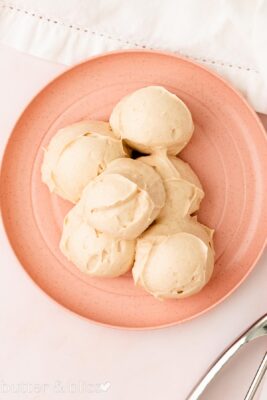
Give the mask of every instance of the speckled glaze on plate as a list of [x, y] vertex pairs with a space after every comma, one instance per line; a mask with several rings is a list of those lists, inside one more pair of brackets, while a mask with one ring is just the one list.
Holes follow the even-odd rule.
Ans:
[[[15, 126], [6, 149], [3, 161], [0, 187], [2, 215], [7, 234], [14, 250], [23, 267], [35, 282], [51, 297], [70, 310], [93, 321], [115, 327], [132, 328], [153, 328], [171, 325], [190, 319], [206, 311], [227, 297], [247, 276], [254, 266], [266, 243], [267, 229], [267, 148], [265, 132], [256, 115], [240, 95], [223, 80], [198, 64], [171, 54], [145, 51], [124, 51], [106, 54], [89, 60], [67, 71], [54, 80], [37, 95], [24, 112]], [[161, 302], [134, 286], [130, 273], [115, 279], [98, 279], [85, 276], [63, 257], [58, 248], [63, 218], [72, 205], [47, 192], [47, 187], [40, 181], [40, 170], [43, 154], [43, 148], [59, 128], [84, 118], [107, 120], [114, 105], [121, 97], [134, 90], [149, 85], [161, 85], [182, 98], [191, 110], [196, 128], [192, 141], [181, 154], [182, 158], [190, 163], [202, 182], [206, 193], [199, 215], [200, 221], [216, 229], [215, 239], [216, 263], [212, 279], [202, 292], [190, 298], [177, 301], [172, 300]]]

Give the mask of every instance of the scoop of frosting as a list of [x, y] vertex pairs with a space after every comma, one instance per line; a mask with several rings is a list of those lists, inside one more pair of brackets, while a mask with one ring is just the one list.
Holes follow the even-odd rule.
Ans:
[[79, 201], [67, 215], [64, 220], [62, 236], [60, 242], [60, 248], [63, 254], [79, 269], [83, 272], [91, 276], [102, 277], [117, 277], [127, 272], [133, 265], [135, 250], [135, 241], [129, 241], [113, 238], [103, 233], [96, 230], [84, 220], [82, 207]]
[[108, 123], [100, 121], [82, 121], [59, 130], [56, 135], [52, 138], [45, 152], [44, 158], [41, 171], [43, 183], [46, 183], [50, 191], [55, 193], [65, 199], [75, 203], [78, 201], [85, 186], [106, 168], [107, 163], [117, 158], [127, 156], [126, 151], [122, 144], [121, 140], [117, 139], [113, 133]]
[[175, 95], [171, 93], [164, 88], [159, 86], [149, 86], [140, 89], [123, 98], [113, 109], [110, 119], [111, 126], [116, 135], [124, 139], [132, 148], [145, 153], [149, 153], [163, 149], [169, 153], [174, 155], [181, 151], [189, 141], [192, 135], [194, 128], [191, 114], [184, 102]]
[[200, 203], [204, 196], [204, 192], [198, 178], [189, 165], [177, 157], [171, 156], [167, 156], [164, 154], [153, 154], [149, 156], [139, 158], [142, 162], [152, 166], [161, 177], [162, 178], [166, 193], [166, 201], [164, 207], [163, 207], [159, 216], [160, 219], [166, 219], [173, 218], [180, 219], [195, 212], [199, 209]]
[[87, 220], [95, 229], [109, 234], [115, 237], [129, 240], [137, 238], [155, 219], [159, 214], [165, 202], [165, 190], [161, 179], [154, 169], [138, 160], [124, 158], [112, 161], [107, 167], [105, 171], [86, 186], [83, 193], [81, 200]]
[[194, 218], [186, 218], [179, 224], [176, 222], [170, 222], [166, 224], [157, 224], [148, 229], [137, 242], [135, 261], [132, 272], [135, 283], [141, 286], [147, 291], [157, 298], [181, 298], [190, 296], [200, 291], [206, 284], [209, 280], [212, 274], [214, 263], [214, 252], [212, 242], [212, 236], [213, 232], [206, 227], [200, 224]]

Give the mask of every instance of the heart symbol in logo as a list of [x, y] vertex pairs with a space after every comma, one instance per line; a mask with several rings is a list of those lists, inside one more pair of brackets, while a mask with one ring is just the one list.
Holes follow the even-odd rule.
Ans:
[[104, 382], [106, 383], [101, 383], [100, 388], [101, 386], [101, 390], [105, 392], [108, 391], [111, 385], [111, 383], [109, 382]]

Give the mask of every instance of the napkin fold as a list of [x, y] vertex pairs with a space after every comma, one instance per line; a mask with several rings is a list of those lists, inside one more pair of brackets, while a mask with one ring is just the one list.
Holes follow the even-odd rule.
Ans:
[[154, 49], [171, 51], [203, 64], [219, 73], [240, 90], [257, 112], [267, 113], [267, 2], [263, 0], [200, 0], [130, 0], [126, 1], [120, 0], [18, 0], [6, 1], [0, 0], [0, 41], [21, 51], [50, 61], [72, 65], [94, 55], [111, 50], [131, 48]]

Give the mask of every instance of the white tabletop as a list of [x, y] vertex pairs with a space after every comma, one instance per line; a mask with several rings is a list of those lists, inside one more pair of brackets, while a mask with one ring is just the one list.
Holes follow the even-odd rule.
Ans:
[[[249, 325], [267, 311], [267, 252], [262, 256], [255, 269], [244, 283], [224, 302], [208, 313], [192, 321], [177, 326], [151, 331], [124, 331], [97, 326], [71, 313], [53, 302], [32, 283], [16, 259], [7, 241], [1, 223], [0, 231], [0, 399], [14, 400], [51, 400], [100, 399], [106, 400], [165, 399], [184, 400], [187, 394], [209, 365], [225, 347]], [[23, 109], [34, 95], [50, 80], [65, 69], [65, 66], [44, 61], [4, 47], [0, 45], [0, 151], [2, 156], [5, 144], [15, 122]], [[231, 363], [218, 378], [204, 397], [205, 400], [242, 400], [257, 367], [267, 348], [267, 338], [262, 338], [248, 345]], [[265, 383], [260, 396], [261, 400], [267, 399], [267, 384]]]

